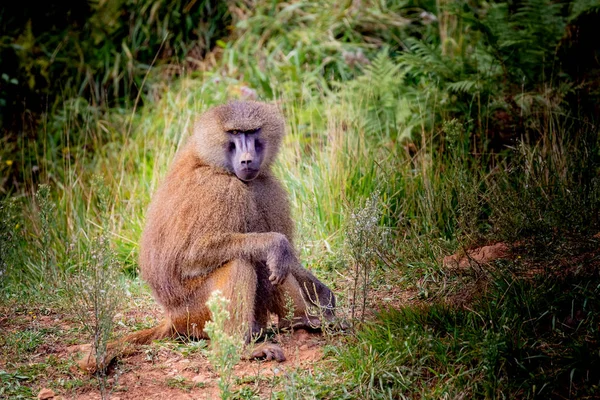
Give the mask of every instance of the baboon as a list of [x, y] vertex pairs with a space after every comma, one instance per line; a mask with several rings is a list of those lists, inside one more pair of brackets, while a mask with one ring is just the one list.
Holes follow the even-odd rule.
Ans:
[[[202, 328], [211, 316], [206, 303], [213, 290], [220, 290], [230, 301], [230, 330], [245, 324], [247, 343], [263, 334], [273, 314], [277, 315], [279, 328], [294, 327], [313, 328], [332, 320], [335, 301], [332, 291], [299, 263], [293, 244], [293, 226], [287, 194], [270, 169], [279, 149], [284, 133], [284, 122], [276, 106], [258, 102], [237, 101], [212, 108], [200, 116], [187, 143], [180, 149], [164, 181], [155, 193], [147, 214], [146, 226], [141, 239], [139, 262], [142, 278], [149, 283], [155, 299], [164, 308], [165, 320], [156, 327], [137, 332], [125, 337], [119, 343], [144, 344], [156, 339], [171, 337], [207, 338]], [[251, 352], [251, 357], [285, 360], [282, 348], [272, 343], [264, 343]], [[95, 360], [89, 356], [81, 366], [89, 370], [94, 369]], [[308, 312], [310, 307], [320, 310], [317, 316]], [[293, 304], [293, 310], [286, 310], [286, 304]], [[110, 344], [109, 349], [115, 349], [117, 344]], [[294, 315], [291, 321], [285, 318]]]

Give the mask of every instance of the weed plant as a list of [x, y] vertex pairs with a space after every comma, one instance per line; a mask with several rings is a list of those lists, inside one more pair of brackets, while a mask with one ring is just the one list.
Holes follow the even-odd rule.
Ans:
[[211, 312], [211, 320], [205, 324], [204, 331], [210, 336], [210, 346], [207, 355], [212, 366], [219, 376], [218, 384], [220, 392], [221, 399], [228, 399], [232, 398], [233, 394], [231, 387], [233, 383], [233, 368], [239, 361], [241, 357], [241, 350], [243, 346], [243, 327], [236, 327], [232, 332], [228, 327], [231, 316], [229, 311], [227, 310], [229, 302], [219, 291], [214, 291], [206, 304]]
[[351, 298], [351, 320], [353, 321], [358, 317], [357, 310], [360, 310], [361, 321], [364, 321], [365, 313], [369, 291], [375, 270], [379, 262], [379, 256], [385, 245], [384, 231], [380, 225], [381, 212], [379, 206], [379, 193], [375, 192], [365, 202], [364, 206], [353, 210], [347, 219], [347, 226], [345, 232], [345, 250], [349, 257], [348, 262], [353, 272], [353, 280]]
[[21, 240], [20, 236], [22, 227], [19, 214], [18, 206], [15, 199], [10, 198], [0, 202], [0, 285], [5, 286], [8, 279], [19, 274], [14, 271], [19, 271], [23, 265], [20, 265], [21, 259], [18, 254]]
[[[108, 344], [112, 337], [114, 326], [114, 318], [124, 298], [124, 292], [120, 284], [120, 276], [121, 268], [110, 243], [110, 227], [108, 217], [102, 217], [103, 224], [90, 244], [89, 253], [75, 254], [77, 262], [66, 273], [63, 279], [71, 310], [92, 340], [92, 350], [90, 355], [95, 361], [95, 373], [97, 377], [102, 398], [108, 398], [110, 391], [107, 380], [107, 369], [111, 359], [111, 353], [116, 349], [109, 349]], [[97, 195], [98, 207], [101, 215], [107, 215], [110, 205], [108, 192], [101, 178], [95, 177], [93, 189]]]
[[48, 279], [55, 282], [58, 278], [56, 266], [56, 260], [53, 258], [51, 238], [52, 232], [52, 220], [54, 216], [55, 206], [50, 197], [50, 188], [46, 183], [39, 187], [35, 197], [39, 209], [40, 231], [38, 235], [38, 247], [40, 254], [40, 277], [44, 280]]

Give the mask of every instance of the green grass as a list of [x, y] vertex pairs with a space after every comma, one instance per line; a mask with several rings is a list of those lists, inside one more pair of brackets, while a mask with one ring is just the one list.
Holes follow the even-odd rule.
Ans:
[[[444, 299], [403, 305], [399, 308], [381, 308], [374, 318], [359, 328], [354, 335], [334, 342], [328, 351], [330, 361], [316, 367], [315, 371], [290, 377], [281, 398], [365, 398], [380, 399], [403, 398], [596, 398], [600, 392], [600, 354], [598, 326], [600, 315], [600, 286], [598, 282], [597, 238], [558, 238], [542, 252], [534, 252], [535, 241], [523, 244], [514, 260], [498, 261], [484, 269], [483, 274], [465, 270], [454, 284], [460, 293], [446, 289]], [[465, 303], [464, 295], [469, 295], [471, 299]]]
[[548, 273], [534, 278], [519, 278], [514, 274], [515, 264], [509, 263], [495, 267], [489, 289], [465, 309], [441, 303], [418, 307], [406, 307], [382, 311], [375, 320], [363, 328], [348, 347], [339, 349], [336, 357], [351, 389], [358, 397], [385, 398], [411, 397], [417, 394], [425, 398], [466, 396], [472, 398], [524, 397], [594, 398], [600, 390], [598, 333], [597, 329], [600, 307], [598, 285], [590, 282], [590, 276], [576, 276], [556, 277]]
[[189, 382], [182, 376], [174, 376], [176, 377], [171, 377], [166, 379], [166, 383], [168, 387], [173, 388], [184, 390], [189, 392], [192, 388], [197, 387], [202, 387], [202, 383], [197, 383]]
[[0, 388], [0, 395], [4, 397], [9, 398], [7, 397], [18, 399], [32, 398], [34, 395], [30, 387], [24, 385], [29, 381], [30, 377], [26, 375], [22, 375], [18, 373], [9, 373], [5, 371], [0, 371], [0, 381], [2, 384], [2, 388]]
[[[42, 303], [61, 311], [73, 304], [67, 283], [87, 268], [102, 236], [107, 239], [119, 285], [132, 292], [131, 299], [149, 298], [136, 279], [138, 245], [148, 204], [195, 118], [202, 111], [248, 92], [279, 104], [287, 122], [287, 137], [274, 170], [289, 191], [302, 260], [339, 294], [341, 315], [349, 315], [357, 300], [396, 289], [410, 291], [420, 303], [382, 311], [345, 338], [334, 337], [325, 365], [310, 372], [294, 372], [274, 398], [405, 398], [598, 397], [598, 275], [589, 268], [595, 265], [600, 203], [600, 147], [597, 124], [570, 100], [587, 92], [561, 69], [557, 49], [565, 29], [588, 4], [580, 0], [561, 11], [552, 1], [530, 0], [513, 10], [502, 2], [458, 9], [449, 1], [397, 4], [363, 1], [359, 11], [350, 3], [294, 1], [283, 3], [259, 1], [250, 9], [244, 2], [231, 3], [231, 32], [202, 68], [169, 80], [158, 79], [159, 67], [149, 74], [137, 102], [115, 107], [83, 97], [63, 97], [40, 122], [34, 135], [23, 135], [0, 146], [1, 186], [7, 197], [0, 202], [0, 297], [8, 304]], [[498, 240], [514, 245], [514, 259], [462, 272], [451, 271], [440, 264], [445, 255]], [[50, 332], [23, 329], [2, 337], [3, 352], [32, 354]], [[0, 375], [9, 396], [32, 396], [28, 385], [38, 372], [18, 370], [16, 366]], [[353, 243], [350, 233], [359, 230], [372, 215], [377, 226]], [[435, 13], [438, 22], [425, 23], [420, 11]], [[177, 350], [185, 356], [202, 350], [201, 345]], [[185, 389], [189, 383], [175, 380], [168, 384]], [[237, 394], [238, 398], [252, 398], [251, 389]], [[471, 300], [461, 303], [451, 300], [459, 294]], [[102, 190], [109, 194], [103, 205], [99, 199]], [[66, 381], [69, 391], [82, 383]]]
[[20, 331], [7, 335], [3, 339], [4, 345], [9, 346], [15, 349], [19, 354], [26, 353], [30, 353], [36, 350], [36, 348], [43, 342], [43, 338], [47, 332], [42, 331], [32, 330], [26, 330], [24, 331]]

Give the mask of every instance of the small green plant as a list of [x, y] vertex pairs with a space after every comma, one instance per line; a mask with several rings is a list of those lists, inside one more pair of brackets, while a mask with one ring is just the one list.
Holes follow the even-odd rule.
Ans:
[[12, 275], [18, 271], [23, 262], [22, 258], [19, 254], [21, 224], [19, 222], [19, 218], [16, 201], [15, 199], [10, 198], [0, 201], [0, 286], [4, 285], [13, 277]]
[[4, 398], [19, 399], [25, 399], [34, 397], [34, 394], [31, 388], [26, 383], [31, 379], [27, 376], [17, 373], [9, 373], [3, 370], [0, 370], [0, 397]]
[[24, 354], [33, 352], [39, 345], [43, 343], [44, 332], [36, 330], [22, 330], [6, 335], [4, 339], [0, 340], [0, 344], [10, 347], [16, 354], [20, 356]]
[[107, 216], [109, 208], [109, 196], [106, 188], [101, 178], [96, 176], [93, 187], [97, 193], [98, 207], [102, 222], [101, 230], [91, 241], [89, 253], [79, 253], [79, 264], [75, 266], [75, 273], [67, 275], [64, 279], [66, 287], [74, 313], [86, 331], [92, 338], [92, 354], [95, 358], [96, 372], [102, 398], [108, 398], [109, 393], [106, 372], [110, 358], [108, 346], [114, 326], [114, 317], [117, 312], [124, 297], [122, 288], [119, 283], [120, 275], [120, 267], [110, 243], [109, 222]]
[[41, 184], [35, 195], [39, 211], [40, 230], [38, 238], [38, 247], [40, 254], [40, 268], [41, 270], [40, 279], [49, 279], [56, 281], [58, 277], [57, 271], [56, 260], [54, 256], [52, 244], [52, 233], [54, 213], [56, 206], [51, 197], [51, 191], [50, 186], [46, 184]]
[[353, 280], [351, 296], [351, 319], [355, 320], [357, 308], [361, 314], [361, 320], [364, 320], [364, 316], [373, 273], [384, 246], [385, 238], [384, 231], [380, 225], [381, 214], [379, 193], [375, 192], [365, 201], [363, 206], [353, 209], [347, 217], [345, 233], [345, 248], [353, 273]]
[[186, 378], [180, 375], [174, 377], [170, 377], [166, 379], [166, 383], [168, 387], [173, 388], [180, 389], [188, 392], [195, 387], [204, 387], [203, 383], [195, 383], [187, 381]]
[[288, 292], [284, 293], [284, 298], [285, 302], [284, 305], [286, 313], [284, 318], [285, 320], [290, 322], [290, 326], [289, 330], [290, 334], [293, 334], [294, 328], [294, 308], [295, 310], [294, 302], [293, 298], [287, 293]]
[[221, 399], [231, 399], [233, 395], [231, 388], [233, 381], [233, 368], [239, 361], [241, 357], [241, 351], [243, 347], [243, 336], [240, 327], [238, 331], [231, 332], [226, 327], [231, 316], [228, 309], [229, 300], [225, 298], [219, 290], [215, 290], [211, 295], [206, 304], [211, 312], [211, 321], [207, 322], [204, 329], [210, 338], [210, 345], [208, 353], [208, 359], [215, 370], [219, 375], [219, 380], [218, 384], [221, 395]]
[[179, 352], [182, 356], [187, 358], [192, 355], [197, 354], [206, 349], [208, 343], [204, 340], [199, 340], [197, 341], [191, 341], [185, 342], [175, 347], [175, 350]]
[[232, 398], [236, 400], [257, 400], [261, 398], [259, 392], [257, 388], [251, 387], [242, 387], [235, 392]]

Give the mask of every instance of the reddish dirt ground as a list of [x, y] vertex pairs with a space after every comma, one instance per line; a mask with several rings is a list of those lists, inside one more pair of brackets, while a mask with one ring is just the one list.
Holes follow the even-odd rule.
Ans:
[[[219, 399], [219, 391], [217, 386], [218, 376], [213, 370], [205, 356], [198, 353], [186, 356], [155, 344], [151, 346], [145, 346], [139, 353], [120, 360], [117, 367], [112, 368], [109, 383], [113, 388], [112, 399]], [[275, 361], [242, 361], [234, 367], [234, 374], [238, 381], [246, 382], [241, 385], [233, 385], [235, 390], [244, 385], [255, 390], [260, 397], [269, 397], [269, 391], [274, 390], [272, 378], [276, 376], [284, 376], [294, 369], [299, 368], [304, 370], [311, 369], [323, 356], [322, 347], [325, 341], [322, 335], [300, 330], [289, 336], [283, 335], [279, 338], [287, 358], [282, 364]], [[96, 389], [78, 393], [72, 398], [87, 400], [101, 399]]]
[[[11, 346], [3, 347], [0, 339], [0, 371], [14, 371], [18, 368], [30, 368], [41, 365], [46, 370], [33, 380], [26, 381], [22, 384], [31, 388], [34, 395], [45, 399], [101, 399], [96, 379], [77, 367], [76, 361], [81, 358], [86, 336], [69, 315], [55, 312], [52, 308], [36, 309], [25, 306], [21, 308], [0, 308], [0, 330], [9, 337], [24, 332], [53, 332], [41, 335], [43, 342], [30, 353], [10, 354]], [[139, 347], [135, 353], [119, 359], [111, 364], [107, 380], [111, 399], [219, 399], [218, 375], [211, 366], [201, 345], [170, 340]], [[270, 398], [272, 392], [280, 390], [288, 375], [296, 369], [310, 372], [323, 357], [322, 349], [328, 339], [321, 334], [298, 330], [292, 333], [280, 334], [272, 337], [283, 349], [287, 359], [283, 362], [242, 360], [235, 366], [232, 390], [243, 389], [261, 398]], [[131, 308], [117, 315], [117, 335], [134, 330], [135, 325], [143, 324], [149, 326], [159, 321], [161, 314], [148, 296], [128, 304]]]

